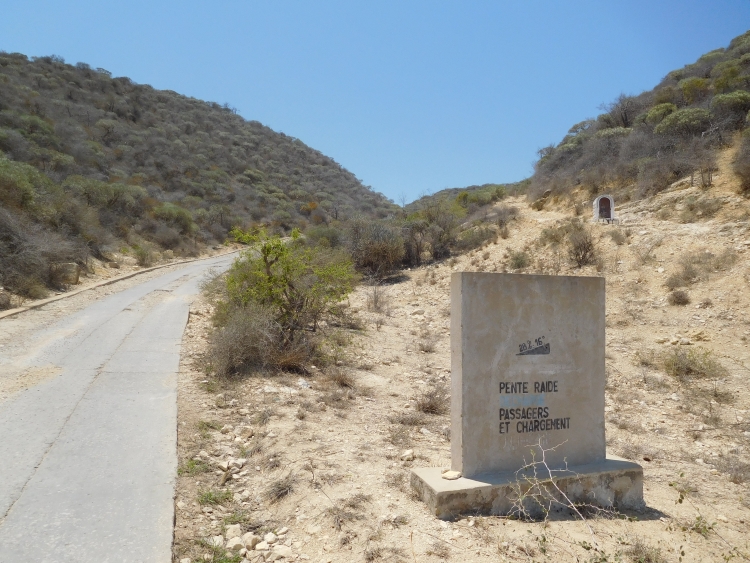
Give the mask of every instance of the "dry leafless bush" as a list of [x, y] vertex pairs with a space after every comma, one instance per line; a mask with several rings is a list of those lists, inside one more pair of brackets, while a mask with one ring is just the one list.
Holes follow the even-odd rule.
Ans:
[[425, 418], [423, 414], [419, 412], [404, 412], [388, 418], [392, 424], [399, 424], [405, 426], [420, 426], [425, 423]]
[[607, 235], [608, 234], [613, 242], [617, 245], [620, 246], [627, 242], [629, 233], [622, 230], [618, 228], [613, 229], [608, 231]]
[[346, 389], [356, 389], [356, 381], [352, 374], [345, 369], [339, 366], [332, 366], [327, 369], [324, 377], [325, 381], [334, 387]]
[[643, 265], [651, 262], [655, 260], [654, 251], [663, 243], [663, 237], [659, 236], [646, 239], [636, 245], [631, 246], [631, 249], [636, 257], [640, 265]]
[[674, 289], [668, 296], [668, 304], [678, 306], [683, 306], [688, 305], [691, 301], [689, 296], [687, 292], [679, 289]]
[[367, 298], [366, 302], [368, 310], [382, 315], [390, 316], [392, 308], [392, 301], [390, 295], [384, 287], [378, 284], [376, 284], [371, 286], [367, 293]]
[[716, 469], [729, 476], [730, 481], [736, 484], [743, 484], [750, 481], [750, 464], [743, 461], [736, 455], [727, 454], [718, 456], [715, 460]]
[[596, 245], [590, 232], [586, 230], [582, 229], [571, 232], [569, 236], [569, 246], [568, 250], [569, 258], [579, 267], [596, 263], [597, 259]]
[[317, 335], [304, 333], [292, 343], [285, 338], [280, 326], [274, 321], [271, 311], [260, 306], [249, 304], [245, 307], [231, 308], [226, 314], [225, 324], [212, 332], [209, 342], [209, 348], [205, 360], [207, 367], [218, 376], [228, 376], [245, 373], [254, 369], [284, 369], [299, 370], [318, 358]]
[[496, 219], [498, 227], [502, 228], [507, 226], [510, 222], [516, 219], [520, 215], [520, 211], [517, 207], [503, 204], [498, 207], [496, 211]]
[[449, 413], [450, 404], [448, 394], [442, 390], [436, 387], [434, 387], [417, 398], [416, 405], [417, 410], [420, 412], [433, 415], [443, 415]]

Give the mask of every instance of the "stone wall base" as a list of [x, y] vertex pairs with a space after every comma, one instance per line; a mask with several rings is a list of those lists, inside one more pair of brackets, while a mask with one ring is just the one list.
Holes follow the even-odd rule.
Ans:
[[572, 504], [585, 505], [608, 509], [642, 510], [645, 506], [643, 499], [643, 469], [639, 464], [619, 459], [609, 458], [601, 462], [571, 467], [564, 470], [553, 470], [552, 474], [543, 466], [535, 465], [536, 475], [533, 469], [522, 472], [505, 472], [451, 480], [443, 479], [441, 468], [423, 468], [413, 469], [411, 475], [411, 485], [435, 516], [442, 519], [450, 519], [462, 514], [523, 515], [536, 518], [542, 517], [548, 512], [564, 510]]

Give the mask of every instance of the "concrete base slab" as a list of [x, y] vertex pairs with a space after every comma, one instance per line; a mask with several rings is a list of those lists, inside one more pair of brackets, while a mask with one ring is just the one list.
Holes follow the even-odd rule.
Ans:
[[413, 469], [411, 475], [411, 485], [435, 516], [442, 519], [448, 519], [463, 514], [486, 514], [503, 515], [524, 513], [532, 518], [573, 504], [590, 505], [603, 508], [640, 510], [644, 508], [643, 493], [643, 469], [639, 464], [619, 459], [609, 458], [601, 462], [569, 467], [563, 470], [548, 470], [545, 466], [538, 464], [526, 471], [497, 473], [453, 480], [443, 479], [441, 468], [423, 468]]

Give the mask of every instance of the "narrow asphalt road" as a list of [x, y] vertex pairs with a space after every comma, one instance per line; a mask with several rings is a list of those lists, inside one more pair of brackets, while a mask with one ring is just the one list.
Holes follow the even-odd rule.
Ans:
[[198, 261], [110, 296], [35, 333], [20, 347], [4, 352], [0, 367], [48, 374], [35, 385], [0, 403], [0, 563], [131, 563], [169, 563], [171, 559], [174, 484], [177, 466], [176, 447], [176, 384], [182, 335], [188, 318], [190, 304], [199, 291], [199, 283], [210, 268], [226, 269], [235, 255]]

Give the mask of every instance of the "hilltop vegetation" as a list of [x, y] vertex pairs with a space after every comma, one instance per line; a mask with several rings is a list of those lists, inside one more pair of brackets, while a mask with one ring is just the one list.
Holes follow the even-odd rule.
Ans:
[[30, 296], [41, 294], [44, 286], [54, 285], [48, 274], [50, 261], [77, 261], [83, 265], [88, 255], [100, 256], [123, 247], [135, 252], [145, 249], [171, 249], [178, 254], [195, 254], [200, 246], [223, 241], [231, 227], [263, 224], [279, 232], [344, 220], [356, 215], [375, 218], [388, 216], [396, 207], [382, 195], [367, 188], [350, 172], [299, 140], [274, 131], [255, 121], [246, 121], [230, 106], [188, 98], [171, 91], [158, 90], [80, 63], [73, 66], [54, 56], [29, 59], [21, 54], [0, 52], [0, 264], [0, 285]]
[[716, 150], [732, 144], [736, 135], [742, 132], [741, 145], [735, 166], [744, 190], [750, 189], [750, 137], [747, 132], [750, 103], [750, 31], [730, 41], [729, 47], [715, 50], [702, 56], [694, 63], [669, 73], [654, 89], [635, 96], [622, 95], [605, 107], [606, 111], [595, 118], [582, 121], [572, 126], [567, 135], [556, 145], [551, 145], [540, 150], [531, 184], [530, 195], [536, 197], [548, 190], [558, 194], [567, 193], [580, 186], [593, 194], [606, 190], [626, 189], [629, 195], [637, 198], [657, 193], [682, 177], [692, 174], [699, 185], [709, 187], [716, 164]]

